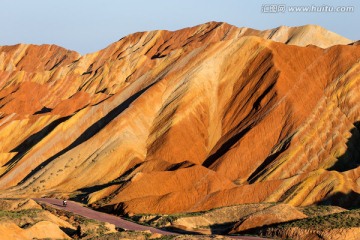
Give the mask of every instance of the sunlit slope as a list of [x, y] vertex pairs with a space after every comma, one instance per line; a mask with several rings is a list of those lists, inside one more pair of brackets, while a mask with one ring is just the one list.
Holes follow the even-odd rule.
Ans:
[[0, 140], [0, 187], [2, 196], [77, 195], [91, 203], [121, 212], [155, 212], [166, 213], [202, 210], [241, 203], [282, 201], [295, 205], [305, 205], [323, 201], [335, 201], [342, 205], [359, 204], [360, 160], [358, 123], [359, 119], [359, 69], [360, 49], [358, 45], [334, 45], [352, 42], [317, 26], [287, 27], [264, 31], [236, 27], [222, 23], [213, 22], [173, 32], [157, 31], [131, 34], [100, 51], [82, 56], [55, 46], [20, 45], [0, 48]]

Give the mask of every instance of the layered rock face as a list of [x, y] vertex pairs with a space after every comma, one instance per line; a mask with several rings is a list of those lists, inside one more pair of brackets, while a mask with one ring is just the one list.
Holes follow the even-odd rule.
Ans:
[[190, 212], [244, 203], [283, 202], [298, 206], [326, 201], [343, 206], [359, 204], [360, 182], [359, 110], [360, 64], [360, 46], [349, 40], [316, 26], [307, 26], [294, 28], [284, 27], [263, 31], [236, 27], [223, 23], [213, 22], [173, 32], [159, 31], [136, 33], [128, 36], [100, 51], [82, 56], [56, 46], [19, 45], [0, 48], [0, 182], [1, 196], [25, 196], [78, 195], [99, 206], [121, 213], [161, 213]]

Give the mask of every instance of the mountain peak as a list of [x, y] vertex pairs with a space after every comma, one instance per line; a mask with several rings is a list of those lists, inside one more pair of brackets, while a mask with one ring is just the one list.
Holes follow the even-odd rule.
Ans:
[[[356, 44], [348, 46], [349, 40], [316, 26], [280, 27], [263, 31], [247, 28], [240, 28], [224, 23], [211, 22], [174, 31], [161, 30], [130, 34], [102, 50], [84, 56], [53, 45], [22, 45], [0, 47], [0, 184], [1, 196], [49, 196], [77, 194], [89, 202], [119, 213], [168, 213], [201, 211], [223, 206], [263, 202], [285, 202], [295, 205], [307, 205], [324, 201], [331, 201], [345, 206], [360, 202], [358, 185], [354, 184], [360, 177], [359, 164], [357, 156], [359, 139], [357, 132], [359, 119], [358, 100], [360, 47]], [[355, 192], [350, 201], [345, 194]]]

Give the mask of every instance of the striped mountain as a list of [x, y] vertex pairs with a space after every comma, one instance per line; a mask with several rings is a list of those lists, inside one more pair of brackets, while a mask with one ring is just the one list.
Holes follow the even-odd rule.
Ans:
[[318, 26], [284, 27], [262, 31], [246, 28], [240, 28], [224, 23], [212, 22], [172, 32], [165, 30], [136, 33], [123, 38], [100, 51], [84, 55], [52, 45], [39, 46], [22, 44], [0, 47], [0, 197], [68, 196], [83, 200], [96, 207], [120, 213], [162, 213], [191, 212], [244, 203], [283, 202], [297, 206], [325, 202], [347, 207], [358, 205], [360, 201], [360, 103], [360, 45]]

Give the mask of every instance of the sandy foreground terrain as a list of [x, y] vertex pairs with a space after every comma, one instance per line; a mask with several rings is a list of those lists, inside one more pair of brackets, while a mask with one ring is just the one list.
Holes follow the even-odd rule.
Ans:
[[256, 240], [265, 238], [242, 236], [200, 235], [194, 231], [192, 236], [190, 232], [183, 231], [179, 229], [175, 232], [157, 229], [149, 226], [137, 224], [132, 221], [125, 220], [119, 217], [95, 211], [85, 207], [80, 204], [70, 201], [65, 208], [62, 204], [62, 200], [56, 199], [43, 198], [34, 200], [28, 199], [0, 199], [0, 227], [1, 239], [40, 239], [44, 238], [49, 239], [147, 239], [161, 239], [164, 235], [171, 239], [212, 239], [215, 237], [218, 239], [233, 239]]

